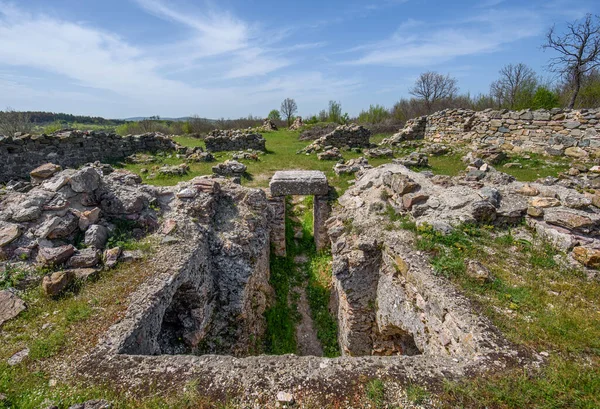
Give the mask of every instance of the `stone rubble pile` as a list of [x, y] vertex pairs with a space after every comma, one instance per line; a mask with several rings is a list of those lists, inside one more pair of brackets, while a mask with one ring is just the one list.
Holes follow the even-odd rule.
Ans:
[[266, 152], [266, 141], [260, 134], [242, 130], [212, 130], [205, 139], [206, 149], [209, 152], [232, 151], [237, 151], [251, 149]]
[[107, 248], [111, 236], [115, 234], [119, 224], [127, 223], [132, 236], [139, 238], [158, 227], [158, 216], [152, 205], [155, 200], [155, 188], [140, 185], [141, 180], [139, 176], [124, 170], [114, 170], [108, 165], [87, 165], [79, 170], [69, 169], [62, 171], [56, 164], [45, 164], [31, 171], [32, 188], [26, 192], [10, 191], [0, 198], [0, 260], [0, 268], [6, 268], [6, 263], [17, 263], [27, 271], [37, 267], [57, 270], [43, 278], [42, 287], [45, 293], [52, 296], [57, 295], [76, 279], [85, 279], [95, 274], [102, 265], [108, 268], [112, 267], [123, 257], [131, 259], [139, 257], [131, 252], [122, 252], [120, 248]]
[[333, 131], [317, 139], [298, 153], [311, 153], [318, 152], [331, 148], [329, 147], [342, 148], [368, 148], [371, 146], [370, 141], [371, 131], [361, 125], [353, 124], [349, 125], [340, 125]]
[[212, 167], [212, 170], [215, 175], [226, 177], [231, 177], [239, 181], [241, 177], [247, 170], [247, 166], [235, 160], [227, 160], [224, 162], [216, 165]]
[[318, 160], [343, 160], [343, 157], [339, 149], [335, 147], [331, 147], [322, 152], [318, 153], [317, 156]]
[[297, 130], [303, 127], [304, 126], [302, 118], [303, 117], [297, 116], [292, 124], [289, 128], [291, 130]]
[[334, 172], [338, 175], [349, 174], [354, 174], [359, 172], [365, 169], [371, 169], [372, 167], [364, 157], [361, 157], [356, 159], [352, 159], [344, 163], [336, 163], [333, 168]]
[[367, 149], [364, 151], [364, 155], [368, 158], [393, 158], [394, 154], [392, 150], [388, 148], [373, 148], [371, 149]]
[[263, 120], [263, 125], [260, 127], [262, 131], [267, 132], [272, 131], [276, 131], [279, 129], [278, 128], [274, 122], [271, 119], [267, 118]]
[[404, 157], [392, 160], [392, 162], [398, 164], [403, 165], [407, 167], [428, 167], [429, 165], [428, 158], [427, 154], [420, 152], [413, 152], [408, 155]]

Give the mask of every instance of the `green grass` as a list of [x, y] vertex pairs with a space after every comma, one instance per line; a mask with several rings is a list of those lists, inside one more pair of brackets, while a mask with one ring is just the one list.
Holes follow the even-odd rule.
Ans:
[[[253, 187], [267, 187], [271, 176], [278, 170], [294, 169], [309, 170], [320, 170], [325, 172], [331, 185], [335, 187], [341, 192], [347, 189], [349, 180], [355, 179], [350, 175], [337, 176], [333, 171], [334, 161], [318, 161], [316, 154], [308, 155], [295, 153], [308, 145], [311, 141], [302, 141], [298, 139], [299, 132], [285, 129], [272, 132], [263, 132], [268, 152], [264, 155], [260, 155], [260, 161], [245, 160], [241, 162], [248, 166], [249, 178], [242, 179], [242, 184]], [[212, 174], [212, 168], [215, 164], [231, 158], [234, 152], [218, 152], [214, 154], [216, 161], [208, 163], [188, 163], [191, 171], [185, 176], [148, 179], [146, 174], [140, 174], [141, 168], [151, 169], [154, 165], [158, 167], [162, 164], [176, 165], [184, 161], [176, 158], [161, 158], [161, 164], [126, 164], [124, 167], [141, 175], [146, 183], [157, 185], [173, 185], [181, 181], [188, 180], [196, 176]], [[205, 147], [202, 140], [189, 137], [175, 137], [174, 140], [184, 146], [194, 147], [198, 146]], [[345, 160], [359, 157], [363, 154], [349, 151], [342, 151]], [[391, 159], [370, 159], [369, 163], [375, 166], [385, 163], [391, 162]], [[380, 134], [373, 137], [374, 141], [383, 139], [386, 135]]]
[[[337, 337], [337, 321], [330, 313], [328, 309], [331, 291], [331, 263], [332, 257], [329, 252], [316, 253], [313, 235], [312, 196], [304, 199], [302, 203], [306, 209], [302, 211], [297, 211], [287, 202], [286, 236], [287, 256], [283, 257], [271, 256], [271, 277], [270, 281], [275, 293], [275, 302], [265, 313], [267, 328], [265, 339], [265, 349], [267, 353], [275, 354], [296, 353], [297, 349], [295, 334], [295, 327], [299, 320], [299, 316], [296, 308], [294, 294], [291, 290], [294, 286], [305, 285], [307, 297], [314, 326], [325, 356], [332, 357], [340, 355]], [[305, 255], [309, 261], [303, 266], [297, 266], [294, 262], [294, 258], [298, 255]], [[294, 239], [294, 227], [301, 227], [304, 236], [300, 239]]]
[[378, 379], [373, 379], [366, 383], [365, 388], [365, 393], [366, 397], [371, 403], [375, 408], [382, 408], [384, 404], [385, 392], [385, 386], [382, 380]]

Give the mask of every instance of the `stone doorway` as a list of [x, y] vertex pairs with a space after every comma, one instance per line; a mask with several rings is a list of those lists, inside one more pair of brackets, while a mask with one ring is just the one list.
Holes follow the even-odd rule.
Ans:
[[282, 257], [286, 255], [285, 232], [285, 222], [286, 214], [285, 197], [289, 195], [314, 196], [314, 205], [313, 209], [314, 219], [314, 238], [317, 251], [325, 249], [329, 244], [325, 221], [329, 218], [330, 208], [328, 200], [330, 188], [325, 175], [322, 171], [313, 171], [296, 170], [292, 171], [277, 171], [271, 179], [269, 196], [270, 206], [272, 210], [271, 231], [271, 240], [275, 255]]

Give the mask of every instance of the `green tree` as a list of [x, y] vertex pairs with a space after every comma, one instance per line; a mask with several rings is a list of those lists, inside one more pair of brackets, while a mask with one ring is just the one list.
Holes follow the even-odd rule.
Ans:
[[536, 91], [533, 97], [531, 108], [536, 109], [549, 109], [561, 106], [560, 105], [558, 95], [550, 90], [544, 86], [539, 86]]
[[341, 103], [331, 100], [329, 101], [328, 118], [329, 122], [342, 123], [342, 112]]
[[269, 119], [273, 121], [281, 121], [281, 116], [279, 111], [275, 109], [274, 109], [270, 111], [267, 117]]

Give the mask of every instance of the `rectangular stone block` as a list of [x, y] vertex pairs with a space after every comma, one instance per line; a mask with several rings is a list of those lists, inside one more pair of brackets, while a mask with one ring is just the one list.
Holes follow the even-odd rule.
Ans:
[[270, 185], [271, 195], [275, 196], [296, 195], [327, 195], [329, 188], [325, 174], [320, 171], [309, 171], [300, 170], [296, 171], [277, 171], [271, 180]]

